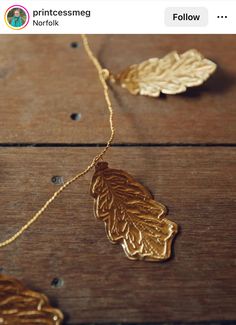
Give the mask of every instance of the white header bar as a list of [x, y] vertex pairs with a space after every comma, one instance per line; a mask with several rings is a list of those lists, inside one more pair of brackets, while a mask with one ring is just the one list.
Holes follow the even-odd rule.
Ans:
[[219, 1], [207, 0], [194, 1], [142, 0], [112, 0], [60, 1], [50, 0], [44, 1], [30, 0], [22, 1], [14, 0], [14, 2], [1, 0], [0, 13], [0, 34], [78, 34], [82, 33], [93, 34], [206, 34], [236, 34], [236, 1], [226, 0]]

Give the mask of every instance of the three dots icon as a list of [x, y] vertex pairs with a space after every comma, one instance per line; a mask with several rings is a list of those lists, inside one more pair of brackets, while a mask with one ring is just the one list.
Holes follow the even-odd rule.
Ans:
[[220, 19], [227, 19], [229, 17], [226, 15], [218, 15], [217, 18]]

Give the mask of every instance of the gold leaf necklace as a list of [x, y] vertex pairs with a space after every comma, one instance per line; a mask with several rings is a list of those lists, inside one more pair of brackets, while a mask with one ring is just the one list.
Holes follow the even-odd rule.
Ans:
[[[172, 241], [178, 230], [177, 224], [167, 219], [167, 210], [165, 206], [155, 200], [148, 190], [125, 171], [109, 168], [108, 163], [101, 160], [113, 142], [115, 131], [113, 120], [113, 109], [106, 80], [114, 78], [107, 69], [103, 69], [91, 50], [86, 35], [81, 35], [85, 51], [97, 70], [99, 79], [101, 83], [109, 115], [110, 136], [105, 146], [86, 168], [62, 185], [32, 217], [28, 222], [24, 225], [11, 237], [0, 243], [0, 248], [9, 245], [25, 232], [45, 211], [54, 200], [71, 184], [86, 174], [95, 167], [95, 172], [91, 184], [91, 194], [94, 199], [94, 214], [97, 219], [104, 221], [107, 237], [113, 243], [121, 244], [127, 257], [132, 260], [162, 261], [168, 259], [171, 255], [171, 247]], [[193, 50], [180, 56], [173, 54], [166, 57], [163, 62], [168, 63], [170, 71], [162, 72], [158, 59], [146, 61], [142, 64], [131, 67], [114, 79], [118, 81], [133, 94], [143, 94], [151, 96], [159, 96], [160, 92], [172, 94], [184, 91], [188, 87], [201, 84], [215, 71], [216, 65], [209, 60], [204, 59], [197, 51]], [[192, 77], [194, 72], [196, 76]]]

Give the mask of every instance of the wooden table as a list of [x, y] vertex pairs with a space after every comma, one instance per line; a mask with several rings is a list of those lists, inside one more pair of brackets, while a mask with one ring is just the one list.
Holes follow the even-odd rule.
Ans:
[[[54, 202], [43, 216], [16, 242], [0, 251], [1, 271], [19, 278], [30, 288], [42, 291], [49, 296], [54, 306], [61, 308], [65, 314], [67, 324], [78, 324], [84, 322], [154, 322], [236, 320], [236, 249], [235, 187], [236, 99], [236, 35], [182, 35], [111, 36], [100, 35], [90, 37], [91, 44], [101, 63], [116, 73], [130, 64], [137, 63], [150, 57], [160, 57], [175, 49], [182, 52], [194, 47], [217, 63], [219, 67], [216, 74], [204, 85], [177, 96], [163, 96], [158, 99], [130, 96], [127, 91], [116, 86], [111, 86], [111, 95], [115, 111], [116, 137], [114, 145], [106, 157], [111, 167], [124, 169], [149, 188], [157, 200], [168, 206], [170, 219], [179, 224], [181, 230], [174, 243], [174, 257], [166, 263], [137, 262], [128, 260], [119, 245], [110, 245], [105, 235], [103, 223], [95, 220], [93, 214], [93, 201], [89, 194], [90, 173], [72, 185]], [[87, 58], [81, 45], [79, 35], [0, 36], [0, 195], [1, 217], [0, 238], [1, 242], [20, 228], [43, 204], [60, 185], [52, 183], [53, 176], [62, 176], [64, 181], [85, 168], [109, 137], [108, 117], [100, 85], [94, 68]], [[71, 113], [81, 113], [81, 119], [77, 121], [71, 119]], [[71, 46], [71, 42], [79, 42], [77, 47]]]

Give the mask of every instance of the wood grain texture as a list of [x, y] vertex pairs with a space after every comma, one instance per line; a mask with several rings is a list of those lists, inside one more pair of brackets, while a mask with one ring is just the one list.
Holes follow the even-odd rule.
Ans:
[[[0, 143], [17, 143], [21, 142], [40, 143], [104, 143], [108, 136], [108, 126], [104, 100], [101, 94], [101, 88], [94, 68], [86, 56], [82, 47], [74, 48], [70, 46], [71, 42], [80, 40], [80, 36], [62, 35], [44, 35], [6, 36], [0, 35], [0, 109], [1, 113], [0, 128]], [[234, 143], [236, 139], [236, 131], [235, 127], [236, 119], [235, 107], [236, 95], [236, 65], [235, 61], [236, 35], [98, 35], [90, 37], [91, 44], [101, 63], [115, 73], [120, 71], [130, 64], [138, 63], [151, 57], [162, 57], [174, 49], [181, 53], [192, 48], [196, 48], [204, 55], [218, 64], [218, 71], [204, 86], [189, 90], [186, 94], [175, 96], [169, 96], [158, 99], [131, 96], [127, 91], [116, 86], [112, 86], [113, 101], [116, 114], [115, 124], [123, 126], [117, 130], [116, 143]], [[81, 113], [81, 121], [74, 121], [69, 117], [73, 113]]]
[[[169, 217], [181, 226], [181, 230], [174, 243], [174, 258], [165, 263], [154, 263], [130, 261], [124, 256], [121, 248], [110, 244], [106, 238], [103, 224], [95, 220], [92, 211], [93, 201], [89, 194], [89, 185], [91, 173], [72, 185], [52, 204], [50, 208], [32, 228], [13, 245], [0, 250], [0, 259], [3, 272], [16, 276], [32, 289], [40, 289], [48, 295], [55, 306], [59, 306], [66, 314], [68, 325], [84, 322], [141, 322], [220, 320], [236, 320], [235, 302], [236, 297], [235, 270], [236, 265], [235, 236], [236, 221], [235, 216], [235, 166], [236, 152], [234, 148], [157, 148], [113, 148], [106, 157], [111, 167], [125, 169], [151, 190], [155, 198], [169, 207]], [[57, 186], [51, 183], [51, 177], [55, 175], [63, 176], [65, 180], [84, 168], [99, 149], [92, 148], [0, 148], [0, 192], [1, 220], [0, 239], [4, 239], [18, 229], [44, 202]], [[60, 288], [53, 288], [49, 285], [54, 277], [62, 278], [65, 284]]]

